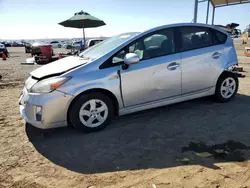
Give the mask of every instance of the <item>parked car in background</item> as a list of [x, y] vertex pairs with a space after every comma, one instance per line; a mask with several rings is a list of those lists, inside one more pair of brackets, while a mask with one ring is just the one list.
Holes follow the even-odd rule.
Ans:
[[31, 47], [32, 45], [30, 43], [26, 42], [24, 44], [25, 49], [25, 53], [31, 53], [32, 49]]
[[14, 42], [10, 45], [13, 47], [23, 47], [25, 45], [23, 43], [15, 42]]
[[65, 41], [60, 41], [61, 45], [62, 48], [66, 48], [66, 47], [68, 43]]
[[2, 53], [6, 52], [5, 51], [5, 45], [1, 43], [0, 44], [0, 57], [2, 57]]
[[[101, 39], [90, 39], [86, 41], [86, 45], [85, 49], [89, 48], [90, 47], [96, 45], [94, 44], [99, 44], [97, 43], [104, 41]], [[83, 41], [76, 41], [78, 42], [74, 42], [70, 45], [68, 45], [70, 44], [66, 45], [66, 49], [77, 48], [75, 49], [80, 49], [80, 43]], [[83, 46], [84, 48], [84, 45]]]
[[61, 48], [62, 46], [62, 44], [58, 41], [51, 41], [49, 44], [54, 48]]
[[[44, 46], [50, 46], [52, 45], [40, 42], [36, 42], [32, 44], [31, 47], [31, 56], [41, 56], [42, 54], [41, 47]], [[52, 57], [54, 54], [54, 52], [52, 48]]]
[[0, 49], [5, 49], [5, 45], [1, 43], [0, 44]]
[[31, 47], [31, 54], [32, 58], [34, 56], [40, 56], [42, 53], [40, 49], [40, 46], [43, 44], [40, 42], [36, 42], [32, 44]]
[[71, 44], [67, 44], [65, 47], [65, 49], [71, 49], [72, 47], [72, 45]]
[[103, 41], [102, 39], [89, 39], [86, 43], [86, 48], [88, 48], [97, 44]]
[[83, 42], [81, 41], [77, 41], [72, 43], [72, 47], [76, 48], [80, 48], [82, 42], [82, 46], [84, 46]]
[[[64, 47], [67, 49], [74, 49], [79, 50], [80, 48], [80, 43], [83, 41], [76, 41], [74, 42], [70, 43], [72, 44], [68, 44]], [[83, 44], [83, 46], [84, 46], [84, 45]]]
[[2, 57], [3, 52], [7, 58], [8, 56], [9, 58], [9, 53], [6, 47], [4, 42], [2, 43], [0, 43], [0, 57]]
[[68, 44], [64, 47], [67, 49], [71, 49], [72, 47], [72, 45], [70, 44]]
[[78, 56], [67, 57], [39, 68], [31, 73], [25, 84], [20, 100], [20, 112], [24, 119], [29, 123], [37, 127], [44, 129], [65, 126], [69, 123], [79, 130], [90, 132], [101, 130], [108, 124], [114, 115], [122, 115], [148, 109], [202, 97], [213, 95], [216, 101], [224, 103], [234, 98], [238, 89], [238, 78], [232, 70], [238, 63], [237, 57], [233, 42], [229, 34], [214, 26], [202, 24], [189, 23], [185, 24], [176, 24], [157, 27], [141, 33], [124, 33], [108, 39], [100, 44], [86, 50]]
[[7, 42], [5, 42], [5, 47], [11, 47], [11, 43]]

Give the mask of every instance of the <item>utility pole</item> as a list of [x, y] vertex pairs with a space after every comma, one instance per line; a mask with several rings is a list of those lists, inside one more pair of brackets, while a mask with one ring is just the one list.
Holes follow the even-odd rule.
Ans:
[[194, 20], [193, 18], [194, 23], [197, 23], [197, 19], [198, 9], [198, 0], [195, 0], [194, 9]]

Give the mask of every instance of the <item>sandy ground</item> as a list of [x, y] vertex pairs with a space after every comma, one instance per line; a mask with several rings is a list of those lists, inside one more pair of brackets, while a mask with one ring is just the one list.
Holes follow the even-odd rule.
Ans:
[[209, 187], [218, 188], [222, 187], [229, 188], [245, 188], [250, 187], [250, 83], [250, 59], [243, 56], [243, 46], [236, 44], [238, 51], [240, 65], [244, 67], [246, 78], [240, 78], [240, 86], [238, 94], [234, 101], [224, 104], [215, 103], [210, 97], [154, 109], [134, 114], [116, 118], [108, 128], [98, 133], [84, 134], [70, 128], [65, 128], [43, 131], [25, 124], [19, 114], [18, 98], [24, 81], [30, 71], [38, 67], [37, 65], [19, 65], [30, 55], [24, 53], [24, 48], [9, 48], [11, 56], [7, 61], [0, 60], [0, 74], [2, 78], [0, 82], [0, 187], [31, 188], [43, 188], [47, 187], [62, 188], [126, 188], [130, 187], [147, 188], [155, 187], [160, 188], [198, 188]]

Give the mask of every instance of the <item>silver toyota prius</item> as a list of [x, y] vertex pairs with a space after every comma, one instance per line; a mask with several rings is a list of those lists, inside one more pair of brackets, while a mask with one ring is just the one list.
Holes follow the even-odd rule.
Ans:
[[161, 106], [211, 95], [219, 102], [228, 102], [236, 95], [238, 88], [238, 78], [232, 70], [238, 63], [237, 57], [233, 42], [229, 35], [218, 28], [210, 25], [189, 23], [160, 26], [141, 33], [124, 33], [108, 39], [90, 48], [77, 56], [70, 56], [39, 68], [30, 73], [30, 77], [26, 81], [19, 101], [21, 114], [27, 123], [39, 128], [44, 129], [66, 126], [69, 124], [82, 131], [91, 132], [103, 129], [115, 115], [122, 115]]

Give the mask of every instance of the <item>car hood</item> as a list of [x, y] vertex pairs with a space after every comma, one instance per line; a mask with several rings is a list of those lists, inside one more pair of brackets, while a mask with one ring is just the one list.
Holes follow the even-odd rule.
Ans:
[[62, 74], [72, 69], [84, 64], [88, 63], [92, 61], [93, 60], [89, 59], [82, 58], [78, 56], [70, 56], [56, 61], [49, 64], [43, 66], [35, 70], [30, 73], [31, 75], [32, 76], [38, 79], [42, 79], [43, 77], [47, 77], [51, 76], [58, 75]]

